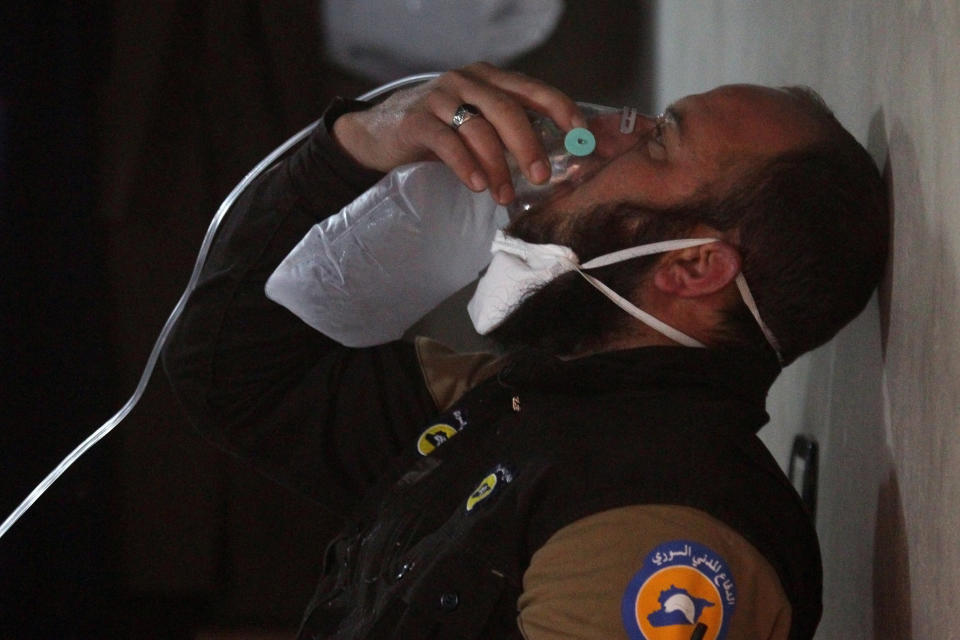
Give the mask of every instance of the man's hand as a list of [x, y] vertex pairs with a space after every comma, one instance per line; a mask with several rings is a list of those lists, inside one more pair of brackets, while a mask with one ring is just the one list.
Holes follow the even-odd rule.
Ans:
[[[585, 124], [574, 101], [557, 89], [521, 74], [505, 71], [486, 63], [476, 63], [460, 69], [448, 72], [425, 84], [393, 94], [386, 101], [367, 110], [343, 115], [335, 123], [333, 132], [336, 140], [351, 157], [365, 167], [382, 171], [415, 161], [438, 159], [450, 167], [464, 184], [475, 191], [489, 190], [496, 201], [504, 205], [513, 199], [514, 194], [504, 153], [508, 151], [516, 158], [523, 173], [531, 182], [540, 183], [548, 179], [550, 172], [545, 153], [528, 120], [524, 109], [534, 110], [551, 118], [564, 130]], [[474, 117], [455, 130], [451, 126], [452, 117], [459, 106], [466, 103], [474, 105], [484, 117]]]

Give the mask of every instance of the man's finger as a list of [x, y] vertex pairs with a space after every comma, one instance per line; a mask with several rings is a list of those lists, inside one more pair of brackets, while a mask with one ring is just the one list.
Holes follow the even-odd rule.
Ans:
[[[466, 103], [456, 104], [457, 98], [447, 95], [434, 98], [432, 107], [438, 111], [437, 119], [451, 118], [457, 121], [450, 124], [473, 157], [480, 165], [493, 198], [502, 205], [513, 199], [513, 188], [505, 153], [504, 143], [494, 125], [480, 112], [475, 110], [475, 106]], [[471, 115], [466, 121], [455, 115], [466, 106]]]
[[471, 153], [480, 163], [486, 176], [491, 194], [498, 203], [507, 204], [513, 197], [513, 188], [510, 174], [505, 155], [504, 145], [494, 127], [483, 117], [477, 117], [462, 125], [457, 132]]
[[515, 73], [504, 72], [489, 65], [477, 64], [452, 73], [447, 77], [448, 89], [478, 107], [496, 131], [504, 146], [516, 159], [520, 169], [528, 179], [535, 183], [546, 181], [550, 173], [547, 158], [541, 143], [530, 124], [527, 109], [535, 110], [549, 117], [558, 117], [561, 128], [577, 119], [578, 110], [575, 103], [561, 92], [546, 85]]
[[560, 90], [544, 82], [516, 72], [507, 71], [483, 62], [465, 67], [465, 72], [472, 74], [508, 94], [525, 107], [547, 116], [565, 131], [586, 124], [575, 101]]
[[[524, 106], [511, 96], [492, 85], [461, 72], [454, 72], [447, 77], [451, 84], [445, 89], [460, 102], [474, 105], [480, 112], [505, 149], [514, 155], [521, 171], [531, 180], [541, 181], [547, 177], [542, 170], [538, 172], [534, 167], [542, 163], [545, 169], [546, 156], [540, 141], [534, 132]], [[477, 150], [489, 149], [491, 145], [483, 144]], [[496, 166], [497, 161], [488, 157], [487, 162]]]
[[482, 191], [488, 187], [489, 183], [484, 170], [474, 155], [457, 132], [450, 126], [442, 123], [439, 119], [432, 118], [432, 124], [424, 124], [419, 134], [419, 143], [438, 159], [449, 167], [466, 186], [475, 191]]

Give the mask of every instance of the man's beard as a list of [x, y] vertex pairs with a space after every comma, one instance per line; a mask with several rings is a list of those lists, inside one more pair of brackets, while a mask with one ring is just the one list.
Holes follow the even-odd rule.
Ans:
[[[638, 321], [627, 314], [596, 289], [574, 270], [563, 274], [529, 293], [489, 336], [500, 346], [508, 350], [525, 347], [539, 348], [555, 355], [573, 355], [603, 350], [604, 345], [636, 330]], [[659, 210], [632, 204], [598, 206], [585, 214], [577, 215], [562, 237], [555, 237], [553, 229], [540, 223], [535, 210], [518, 218], [504, 231], [527, 242], [563, 244], [570, 247], [582, 262], [617, 250], [680, 237], [686, 234], [696, 224], [695, 215], [696, 207]], [[591, 274], [619, 294], [630, 299], [659, 257], [646, 256], [591, 270]]]

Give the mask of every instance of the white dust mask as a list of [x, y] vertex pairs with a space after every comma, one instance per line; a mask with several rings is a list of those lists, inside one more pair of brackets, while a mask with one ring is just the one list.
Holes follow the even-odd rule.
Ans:
[[[500, 325], [528, 294], [564, 273], [575, 270], [591, 284], [622, 309], [651, 328], [681, 345], [691, 347], [705, 347], [703, 343], [672, 327], [637, 307], [585, 271], [635, 258], [678, 250], [715, 242], [715, 238], [693, 238], [670, 240], [642, 245], [606, 254], [580, 264], [578, 257], [569, 247], [550, 244], [533, 244], [504, 234], [498, 229], [491, 247], [493, 258], [485, 274], [478, 283], [476, 291], [468, 305], [468, 312], [478, 333], [485, 335]], [[769, 342], [779, 357], [779, 347], [773, 335], [762, 320], [742, 273], [736, 279], [738, 291]]]

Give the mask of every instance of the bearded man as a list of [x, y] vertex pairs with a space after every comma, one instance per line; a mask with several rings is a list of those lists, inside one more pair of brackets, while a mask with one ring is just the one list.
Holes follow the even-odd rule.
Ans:
[[887, 244], [887, 213], [881, 179], [869, 156], [810, 90], [734, 85], [679, 99], [656, 118], [639, 117], [634, 144], [577, 187], [515, 219], [505, 230], [508, 240], [537, 252], [545, 243], [567, 247], [582, 261], [653, 243], [684, 239], [683, 247], [600, 266], [589, 275], [615, 295], [601, 293], [574, 268], [522, 294], [491, 331], [504, 354], [458, 354], [426, 339], [350, 349], [317, 332], [264, 296], [264, 282], [309, 228], [343, 207], [392, 168], [422, 159], [443, 161], [467, 186], [505, 204], [515, 197], [504, 152], [510, 152], [530, 182], [544, 182], [550, 171], [526, 110], [544, 113], [566, 131], [584, 122], [576, 104], [561, 92], [533, 79], [480, 63], [447, 74], [374, 105], [338, 99], [308, 142], [249, 187], [224, 223], [199, 283], [163, 359], [169, 376], [193, 423], [215, 443], [246, 458], [259, 470], [343, 516], [348, 524], [328, 546], [322, 577], [300, 629], [303, 638], [586, 638], [812, 638], [821, 612], [821, 569], [815, 530], [799, 498], [755, 434], [767, 420], [764, 397], [783, 365], [828, 340], [863, 308], [882, 274]]

